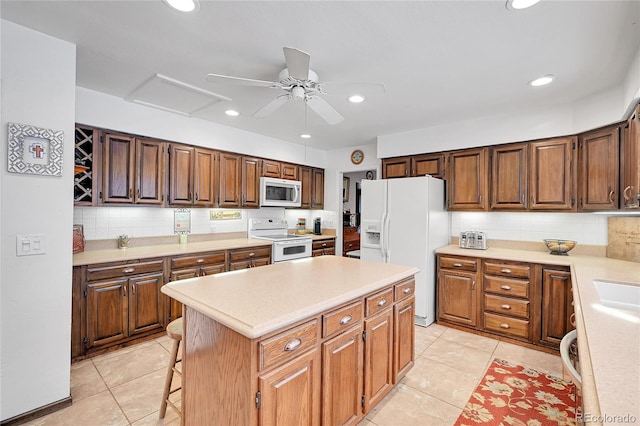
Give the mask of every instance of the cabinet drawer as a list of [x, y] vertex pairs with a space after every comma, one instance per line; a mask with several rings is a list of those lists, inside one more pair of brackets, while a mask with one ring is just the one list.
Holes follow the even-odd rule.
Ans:
[[133, 261], [126, 263], [95, 264], [87, 266], [87, 282], [105, 279], [125, 277], [127, 276], [157, 272], [162, 272], [164, 263], [163, 259], [155, 259], [142, 262]]
[[397, 284], [394, 286], [395, 298], [396, 302], [408, 297], [409, 297], [415, 293], [415, 279], [410, 279]]
[[393, 289], [389, 288], [366, 298], [365, 301], [366, 311], [365, 315], [369, 316], [389, 307], [393, 304]]
[[214, 252], [204, 253], [188, 256], [175, 257], [171, 258], [171, 269], [179, 269], [216, 264], [226, 264], [226, 258], [225, 253], [223, 250], [218, 252]]
[[502, 334], [528, 339], [529, 337], [529, 321], [488, 313], [484, 313], [485, 329]]
[[524, 280], [520, 280], [498, 277], [485, 275], [483, 280], [485, 292], [495, 293], [508, 296], [525, 298], [529, 298], [529, 282]]
[[312, 348], [316, 345], [318, 338], [318, 321], [315, 319], [291, 329], [290, 329], [264, 340], [259, 342], [259, 370], [265, 370], [275, 365], [290, 359]]
[[334, 248], [335, 246], [335, 240], [331, 239], [333, 240], [324, 240], [314, 241], [312, 244], [312, 249], [315, 250], [321, 249]]
[[521, 278], [530, 278], [531, 269], [529, 265], [518, 264], [504, 263], [498, 263], [484, 262], [484, 272], [487, 274], [503, 276], [507, 276]]
[[487, 294], [485, 294], [484, 300], [485, 304], [484, 307], [485, 311], [489, 311], [502, 314], [528, 319], [529, 317], [529, 301], [518, 299], [503, 297]]
[[238, 249], [229, 251], [229, 261], [232, 262], [249, 260], [257, 258], [267, 257], [271, 257], [271, 246], [266, 246], [262, 247], [253, 247], [245, 249]]
[[453, 269], [457, 269], [469, 271], [477, 271], [479, 259], [465, 258], [457, 258], [453, 257], [439, 256], [439, 266], [442, 268]]
[[362, 320], [363, 314], [362, 302], [357, 302], [333, 311], [327, 314], [323, 315], [322, 322], [323, 331], [322, 334], [323, 338], [342, 330], [345, 330], [355, 324], [357, 324]]

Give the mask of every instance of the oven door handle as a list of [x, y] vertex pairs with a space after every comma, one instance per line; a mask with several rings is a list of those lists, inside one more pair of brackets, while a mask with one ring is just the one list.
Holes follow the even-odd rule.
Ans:
[[303, 240], [299, 240], [279, 241], [274, 241], [274, 245], [278, 246], [301, 245], [310, 244], [312, 240], [308, 240], [307, 239]]

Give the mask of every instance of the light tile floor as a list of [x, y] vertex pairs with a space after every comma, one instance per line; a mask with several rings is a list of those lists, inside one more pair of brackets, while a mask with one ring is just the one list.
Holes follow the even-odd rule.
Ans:
[[[412, 425], [449, 426], [453, 424], [492, 360], [500, 358], [562, 377], [561, 357], [434, 324], [427, 328], [416, 326], [415, 364], [412, 370], [368, 416], [360, 422], [358, 426], [408, 426]], [[179, 417], [168, 407], [165, 419], [157, 419], [172, 340], [166, 337], [156, 339], [74, 364], [71, 369], [71, 391], [74, 405], [26, 424], [37, 425], [103, 426], [108, 425], [179, 425]], [[179, 402], [179, 391], [171, 399]], [[175, 386], [179, 386], [179, 378], [175, 378]]]

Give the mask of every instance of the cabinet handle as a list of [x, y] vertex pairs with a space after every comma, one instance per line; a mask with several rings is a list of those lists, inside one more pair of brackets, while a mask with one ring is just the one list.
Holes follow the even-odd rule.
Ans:
[[511, 286], [505, 285], [501, 285], [500, 288], [504, 290], [511, 290]]
[[127, 297], [127, 286], [125, 285], [122, 286], [123, 292], [123, 297]]
[[472, 283], [472, 290], [475, 290], [476, 284], [476, 280], [473, 280]]
[[386, 305], [387, 301], [386, 298], [384, 298], [382, 299], [377, 302], [377, 306], [381, 307], [385, 305]]
[[614, 190], [610, 190], [609, 195], [609, 199], [610, 203], [614, 203], [613, 194], [614, 196]]
[[341, 318], [340, 323], [340, 325], [344, 325], [348, 323], [352, 320], [352, 316], [349, 314]]
[[137, 198], [140, 199], [140, 189], [138, 189], [137, 192]]
[[127, 268], [123, 270], [122, 273], [127, 274], [135, 272], [135, 268]]
[[626, 186], [623, 192], [623, 196], [625, 201], [625, 203], [631, 199], [630, 195], [629, 194], [630, 190], [634, 187], [630, 186]]
[[507, 274], [512, 274], [512, 270], [508, 269], [502, 269], [501, 272]]
[[502, 306], [501, 304], [501, 308], [506, 310], [510, 310], [511, 308], [511, 306], [507, 304], [503, 304]]
[[501, 328], [508, 329], [510, 328], [509, 324], [503, 323], [501, 323], [500, 326]]
[[460, 263], [454, 263], [452, 266], [457, 268], [462, 267], [462, 264]]
[[326, 245], [328, 244], [324, 243], [323, 242], [322, 247], [326, 247]]
[[572, 313], [569, 320], [571, 325], [574, 327], [576, 327], [575, 318], [575, 313]]
[[199, 198], [197, 191], [195, 194], [195, 199], [196, 201], [200, 199]]
[[195, 262], [200, 263], [204, 263], [205, 260], [203, 259], [197, 259], [197, 261]]
[[404, 289], [403, 292], [405, 294], [407, 294], [411, 293], [412, 290], [411, 287], [408, 287]]
[[131, 288], [131, 295], [134, 296], [135, 296], [135, 290], [136, 286], [134, 285], [132, 285]]
[[479, 204], [482, 204], [483, 197], [481, 194], [479, 197]]
[[133, 198], [133, 190], [134, 189], [130, 188], [129, 193], [129, 198]]
[[193, 192], [189, 191], [188, 196], [188, 197], [191, 201], [192, 197], [192, 193]]
[[294, 338], [290, 340], [289, 340], [284, 347], [285, 352], [286, 351], [293, 351], [299, 347], [303, 341], [299, 338]]
[[252, 257], [256, 255], [254, 254], [256, 253], [252, 252], [250, 254], [249, 252], [249, 257]]

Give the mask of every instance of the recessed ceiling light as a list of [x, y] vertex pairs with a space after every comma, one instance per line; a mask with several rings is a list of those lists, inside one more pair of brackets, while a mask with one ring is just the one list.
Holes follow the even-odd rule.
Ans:
[[308, 139], [312, 137], [311, 136], [310, 134], [301, 134], [300, 137], [304, 139]]
[[508, 0], [506, 3], [506, 8], [510, 10], [519, 10], [528, 8], [538, 3], [541, 0]]
[[353, 95], [347, 98], [349, 102], [356, 103], [360, 103], [364, 102], [365, 98], [364, 96], [359, 95], [355, 94], [357, 95]]
[[199, 8], [199, 4], [198, 0], [163, 0], [166, 4], [172, 7], [173, 9], [184, 12], [191, 12], [196, 10]]
[[225, 114], [229, 116], [235, 117], [239, 115], [239, 112], [235, 110], [230, 109], [225, 111]]
[[537, 87], [547, 85], [553, 81], [554, 81], [555, 77], [553, 75], [549, 74], [540, 77], [533, 80], [528, 83], [530, 86]]

